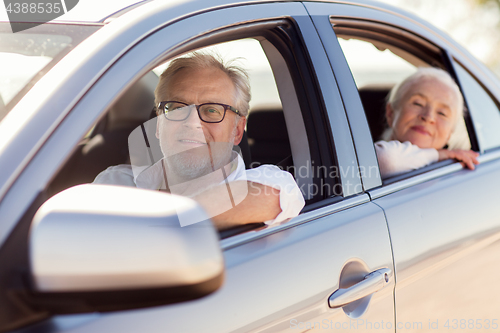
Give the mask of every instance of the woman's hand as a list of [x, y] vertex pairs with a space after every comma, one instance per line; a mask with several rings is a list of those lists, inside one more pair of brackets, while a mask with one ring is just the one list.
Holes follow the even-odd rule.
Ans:
[[457, 149], [453, 150], [443, 149], [438, 150], [439, 158], [438, 160], [440, 161], [448, 159], [454, 159], [461, 162], [464, 167], [468, 167], [469, 169], [474, 170], [476, 165], [480, 162], [476, 159], [480, 154], [476, 152], [471, 150], [463, 150]]

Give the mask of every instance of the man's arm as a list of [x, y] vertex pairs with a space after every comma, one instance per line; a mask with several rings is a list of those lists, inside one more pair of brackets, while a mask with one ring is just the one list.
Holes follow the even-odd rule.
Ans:
[[[219, 230], [255, 222], [263, 222], [269, 220], [275, 219], [281, 211], [280, 202], [280, 190], [259, 183], [247, 181], [236, 181], [231, 183], [229, 192], [227, 185], [220, 185], [202, 193], [193, 198], [207, 211], [212, 220]], [[228, 192], [232, 193], [230, 198]]]

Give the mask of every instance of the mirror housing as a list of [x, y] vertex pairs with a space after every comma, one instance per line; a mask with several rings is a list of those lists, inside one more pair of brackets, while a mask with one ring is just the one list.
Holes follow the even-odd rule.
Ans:
[[[217, 232], [206, 214], [193, 199], [154, 191], [119, 186], [86, 184], [73, 187], [58, 194], [46, 201], [35, 214], [29, 236], [29, 253], [32, 291], [29, 296], [30, 302], [56, 313], [71, 313], [121, 310], [174, 303], [198, 298], [212, 293], [222, 285], [224, 265]], [[201, 222], [181, 227], [179, 218], [196, 220]]]

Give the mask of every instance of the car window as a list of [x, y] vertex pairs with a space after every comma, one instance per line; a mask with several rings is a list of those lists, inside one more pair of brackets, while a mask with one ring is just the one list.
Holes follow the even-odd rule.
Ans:
[[[226, 61], [234, 59], [236, 64], [247, 70], [251, 87], [251, 94], [250, 107], [246, 128], [248, 136], [248, 167], [254, 167], [268, 163], [277, 164], [288, 157], [291, 153], [283, 110], [272, 70], [260, 43], [254, 39], [245, 39], [212, 45], [196, 51], [200, 53], [213, 54], [219, 56]], [[171, 62], [172, 59], [154, 68], [132, 86], [113, 106], [109, 108], [105, 118], [96, 124], [92, 132], [82, 144], [82, 151], [85, 155], [83, 174], [76, 178], [73, 171], [68, 177], [73, 178], [73, 182], [91, 182], [98, 174], [109, 166], [126, 163], [130, 163], [129, 148], [127, 138], [132, 131], [142, 124], [155, 117], [153, 109], [155, 105], [154, 100], [154, 91], [161, 75]], [[271, 133], [264, 127], [274, 120], [273, 127], [280, 129], [277, 133]], [[274, 146], [277, 140], [281, 145]], [[183, 57], [193, 54], [186, 53]], [[68, 186], [61, 184], [63, 189]], [[274, 134], [273, 139], [268, 137]]]
[[[314, 175], [301, 169], [310, 167], [312, 159], [309, 149], [303, 145], [309, 141], [297, 97], [289, 90], [293, 85], [290, 73], [275, 70], [276, 65], [284, 68], [285, 60], [268, 40], [247, 38], [194, 49], [198, 54], [213, 54], [219, 56], [226, 61], [235, 59], [235, 64], [240, 65], [248, 71], [252, 97], [243, 138], [240, 144], [232, 149], [243, 158], [246, 169], [255, 169], [262, 165], [273, 165], [291, 173], [305, 198], [310, 202], [325, 194], [311, 187]], [[94, 127], [92, 133], [83, 140], [73, 155], [51, 185], [50, 195], [77, 184], [93, 182], [99, 174], [108, 168], [120, 165], [131, 165], [134, 181], [139, 181], [138, 175], [147, 168], [152, 167], [165, 155], [160, 147], [157, 135], [157, 121], [163, 120], [164, 114], [156, 116], [154, 91], [159, 81], [159, 76], [173, 60], [192, 55], [190, 51], [156, 66], [123, 93], [116, 103], [109, 108], [106, 114]], [[157, 184], [149, 189], [161, 188], [166, 185]], [[283, 92], [287, 93], [287, 101], [282, 102]], [[164, 183], [172, 190], [166, 176]], [[171, 109], [183, 108], [174, 104]], [[281, 81], [281, 92], [276, 83]], [[288, 135], [293, 128], [294, 135]], [[231, 115], [230, 111], [226, 110], [226, 115]], [[170, 124], [176, 123], [176, 118]]]
[[467, 70], [459, 64], [455, 62], [455, 69], [461, 85], [468, 109], [473, 120], [474, 126], [481, 150], [483, 151], [500, 146], [500, 112], [497, 104], [488, 93]]
[[[373, 141], [388, 140], [386, 131], [388, 127], [385, 114], [385, 107], [389, 92], [395, 85], [417, 71], [418, 67], [435, 67], [444, 69], [441, 50], [430, 44], [428, 51], [423, 46], [417, 49], [401, 40], [387, 36], [372, 36], [369, 31], [363, 34], [358, 31], [353, 36], [348, 29], [339, 28], [337, 35], [339, 43], [345, 56], [356, 84], [360, 96], [370, 129]], [[451, 149], [471, 149], [470, 141], [464, 117], [462, 118], [447, 142], [447, 147]], [[397, 180], [405, 176], [398, 175]], [[390, 182], [384, 180], [385, 184]]]
[[30, 28], [27, 32], [23, 31], [13, 34], [9, 23], [0, 23], [0, 121], [10, 110], [37, 81], [66, 54], [84, 39], [97, 30], [99, 26], [79, 26], [75, 25], [70, 28], [66, 25], [64, 30], [61, 26], [53, 25], [42, 25]]

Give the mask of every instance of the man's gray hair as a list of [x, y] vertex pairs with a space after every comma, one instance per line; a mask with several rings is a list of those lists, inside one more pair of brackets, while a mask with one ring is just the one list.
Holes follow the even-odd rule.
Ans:
[[[394, 113], [399, 113], [402, 107], [401, 103], [403, 98], [413, 86], [416, 83], [421, 80], [429, 78], [434, 79], [449, 87], [454, 93], [456, 100], [456, 110], [454, 110], [457, 116], [454, 128], [453, 127], [452, 134], [460, 126], [463, 124], [464, 108], [464, 103], [462, 95], [458, 86], [449, 73], [441, 69], [432, 67], [419, 67], [416, 72], [405, 79], [393, 87], [390, 92], [387, 99], [387, 104], [390, 104]], [[392, 128], [388, 128], [382, 135], [382, 140], [390, 140], [392, 135]]]
[[233, 106], [240, 112], [240, 115], [246, 117], [248, 114], [250, 97], [251, 99], [249, 81], [247, 71], [234, 63], [237, 59], [225, 61], [218, 55], [207, 54], [198, 52], [192, 52], [189, 56], [177, 58], [173, 60], [160, 76], [159, 82], [155, 90], [155, 105], [157, 105], [162, 101], [160, 96], [167, 91], [168, 85], [174, 75], [183, 69], [194, 69], [217, 68], [224, 72], [231, 80], [235, 87], [235, 96], [236, 105]]

